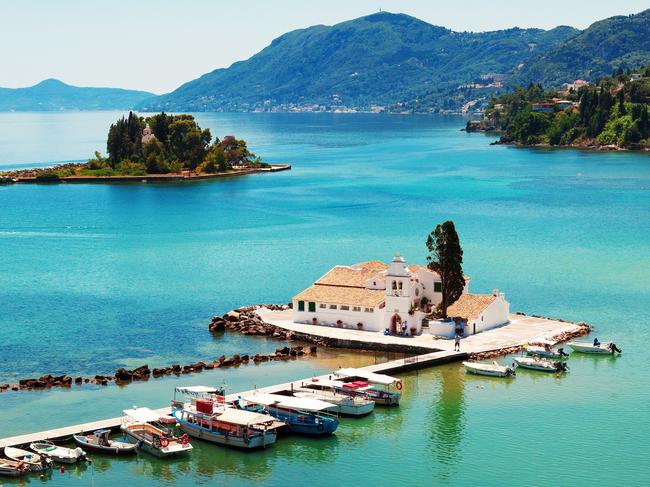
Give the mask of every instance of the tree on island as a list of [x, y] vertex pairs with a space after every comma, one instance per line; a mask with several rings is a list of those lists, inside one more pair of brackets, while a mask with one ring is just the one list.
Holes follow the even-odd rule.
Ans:
[[104, 158], [96, 152], [95, 158], [88, 161], [85, 168], [86, 172], [98, 175], [126, 174], [133, 175], [179, 173], [183, 170], [205, 173], [227, 172], [236, 166], [260, 167], [264, 165], [247, 147], [246, 141], [230, 136], [225, 136], [223, 140], [216, 138], [212, 144], [212, 136], [209, 129], [202, 129], [196, 122], [193, 116], [185, 114], [170, 115], [163, 112], [146, 118], [140, 117], [131, 112], [127, 117], [122, 117], [110, 126], [107, 141], [108, 158]]
[[463, 253], [453, 221], [448, 221], [437, 225], [434, 231], [429, 234], [426, 243], [429, 253], [427, 257], [427, 268], [439, 274], [441, 279], [442, 295], [442, 301], [438, 307], [443, 318], [447, 318], [447, 308], [456, 301], [461, 295], [465, 286], [465, 280], [462, 269], [462, 261]]

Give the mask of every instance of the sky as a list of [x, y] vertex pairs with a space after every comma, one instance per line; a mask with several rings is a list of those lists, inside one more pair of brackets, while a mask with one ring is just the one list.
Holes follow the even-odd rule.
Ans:
[[246, 59], [265, 47], [275, 38], [288, 31], [317, 24], [329, 25], [383, 10], [409, 14], [430, 23], [461, 31], [486, 31], [514, 27], [535, 27], [547, 29], [560, 25], [570, 25], [582, 29], [594, 22], [611, 16], [637, 13], [649, 7], [648, 0], [534, 0], [272, 0], [102, 0], [0, 0], [0, 87], [30, 86], [46, 78], [56, 78], [76, 86], [106, 86], [145, 90], [162, 94], [217, 68], [226, 67], [236, 61]]

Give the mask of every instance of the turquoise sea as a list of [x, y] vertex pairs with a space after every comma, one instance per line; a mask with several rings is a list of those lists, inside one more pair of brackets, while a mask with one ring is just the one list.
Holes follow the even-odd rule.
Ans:
[[[410, 262], [424, 262], [427, 232], [444, 219], [454, 219], [465, 251], [464, 267], [474, 292], [504, 291], [514, 310], [589, 322], [601, 340], [614, 340], [624, 352], [619, 358], [570, 357], [570, 372], [561, 378], [522, 372], [511, 382], [467, 377], [458, 363], [406, 375], [403, 406], [359, 420], [344, 420], [336, 435], [323, 441], [289, 436], [263, 452], [245, 453], [199, 443], [189, 459], [162, 463], [144, 456], [127, 460], [97, 458], [93, 466], [51, 474], [50, 485], [195, 485], [271, 485], [353, 483], [364, 485], [646, 485], [650, 470], [650, 381], [646, 373], [650, 320], [650, 155], [635, 153], [607, 153], [557, 149], [523, 149], [489, 145], [493, 138], [459, 131], [465, 122], [457, 117], [301, 114], [197, 114], [198, 121], [216, 135], [237, 134], [268, 162], [292, 162], [293, 171], [183, 184], [63, 185], [0, 186], [0, 383], [50, 372], [91, 375], [148, 363], [151, 367], [213, 358], [223, 354], [273, 351], [279, 342], [231, 335], [211, 336], [206, 329], [211, 316], [240, 305], [263, 302], [285, 302], [332, 266], [372, 259], [389, 260], [398, 250]], [[0, 394], [0, 437], [120, 414], [132, 404], [162, 406], [169, 402], [174, 384], [227, 383], [235, 390], [323, 373], [339, 365], [371, 363], [386, 357], [322, 349], [317, 358], [245, 367], [130, 385]], [[0, 169], [85, 159], [104, 146], [107, 127], [120, 114], [119, 113], [0, 114]]]

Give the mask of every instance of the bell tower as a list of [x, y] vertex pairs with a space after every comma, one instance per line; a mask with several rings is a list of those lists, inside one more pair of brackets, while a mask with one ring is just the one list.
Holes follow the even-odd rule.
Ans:
[[389, 264], [386, 275], [385, 310], [384, 327], [392, 333], [396, 333], [401, 331], [404, 324], [408, 328], [415, 326], [414, 317], [409, 314], [412, 301], [411, 292], [410, 273], [406, 266], [405, 261], [398, 253]]

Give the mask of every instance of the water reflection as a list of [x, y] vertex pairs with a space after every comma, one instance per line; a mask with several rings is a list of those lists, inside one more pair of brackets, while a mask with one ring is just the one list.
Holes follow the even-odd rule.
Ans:
[[[464, 389], [465, 385], [465, 374], [463, 369], [457, 365], [440, 367], [441, 385], [437, 399], [431, 410], [431, 422], [434, 426], [430, 433], [431, 438], [435, 446], [435, 454], [439, 463], [446, 465], [453, 465], [459, 462], [462, 454], [460, 447], [464, 435], [465, 423], [464, 411], [465, 407]], [[444, 471], [443, 477], [449, 475]]]

